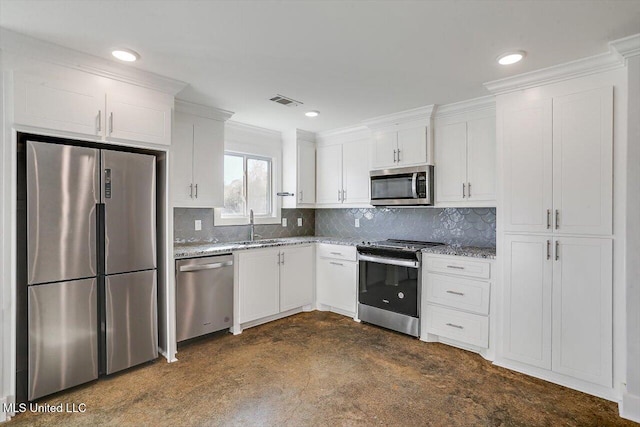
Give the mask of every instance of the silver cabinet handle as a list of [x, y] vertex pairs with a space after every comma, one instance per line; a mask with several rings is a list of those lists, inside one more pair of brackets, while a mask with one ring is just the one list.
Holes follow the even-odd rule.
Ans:
[[397, 151], [397, 162], [399, 163], [401, 161], [401, 157], [400, 156], [401, 151], [399, 148]]
[[103, 131], [102, 130], [101, 121], [101, 110], [98, 111], [97, 120], [97, 127], [96, 131], [99, 132]]
[[550, 229], [551, 227], [551, 209], [547, 209], [547, 229]]
[[338, 190], [338, 200], [339, 202], [342, 201], [341, 196], [341, 190]]
[[111, 112], [109, 118], [109, 133], [110, 135], [113, 131], [113, 112]]
[[178, 267], [180, 272], [191, 272], [205, 270], [221, 268], [231, 266], [233, 265], [233, 261], [225, 261], [227, 262], [216, 263], [197, 265], [190, 265]]
[[466, 196], [466, 184], [464, 183], [462, 183], [462, 197], [465, 198]]
[[281, 252], [278, 252], [278, 260], [277, 264], [280, 265], [281, 265]]
[[458, 292], [457, 291], [447, 290], [446, 293], [452, 294], [460, 296], [464, 296], [464, 293]]
[[331, 255], [345, 256], [341, 253], [337, 252], [330, 252]]
[[193, 198], [193, 183], [191, 183], [190, 186], [190, 198]]
[[285, 263], [285, 254], [286, 253], [282, 252], [282, 265], [286, 264]]
[[343, 202], [346, 201], [346, 192], [347, 194], [346, 190], [342, 190], [342, 200]]
[[303, 190], [300, 190], [299, 195], [299, 201], [302, 202], [303, 200]]
[[558, 261], [559, 259], [559, 240], [556, 240], [555, 245], [555, 260]]
[[555, 212], [555, 228], [558, 229], [559, 229], [559, 209], [556, 209]]
[[331, 265], [342, 266], [344, 266], [344, 264], [335, 262], [330, 262]]
[[455, 328], [460, 329], [464, 329], [464, 327], [462, 326], [450, 323], [448, 323], [445, 325]]
[[471, 183], [467, 183], [467, 197], [470, 198], [471, 196]]
[[396, 157], [397, 150], [394, 149], [393, 151], [394, 155], [393, 153], [394, 157], [394, 163], [395, 163], [397, 162]]
[[547, 260], [550, 260], [551, 256], [551, 241], [549, 240], [547, 240]]
[[464, 270], [466, 268], [461, 266], [448, 265], [445, 267], [452, 269]]
[[195, 198], [198, 198], [198, 184], [195, 184]]

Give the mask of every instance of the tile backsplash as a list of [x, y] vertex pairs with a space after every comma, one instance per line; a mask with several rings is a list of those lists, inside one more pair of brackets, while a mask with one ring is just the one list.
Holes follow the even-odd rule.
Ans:
[[[469, 246], [496, 247], [496, 208], [369, 208], [366, 209], [282, 209], [282, 216], [288, 220], [287, 228], [280, 225], [255, 225], [255, 231], [259, 238], [273, 238], [317, 235], [321, 236], [359, 238], [366, 240], [380, 240], [390, 238], [413, 240], [424, 240]], [[179, 243], [200, 243], [241, 241], [249, 239], [249, 226], [213, 226], [213, 209], [198, 209], [176, 208], [174, 212], [174, 242]], [[194, 231], [194, 220], [202, 220], [202, 230]], [[297, 218], [303, 218], [303, 227], [297, 227]], [[355, 227], [355, 218], [359, 219], [359, 228]]]
[[[213, 226], [213, 219], [214, 215], [213, 209], [201, 208], [174, 208], [174, 243], [208, 243], [242, 241], [250, 239], [250, 229], [248, 225], [232, 226]], [[287, 219], [287, 228], [279, 224], [267, 225], [255, 225], [256, 238], [273, 238], [307, 236], [313, 236], [315, 231], [315, 214], [313, 209], [282, 209], [282, 217]], [[195, 220], [202, 220], [202, 230], [198, 231], [193, 230]], [[303, 218], [303, 226], [298, 228], [297, 223], [298, 218]]]
[[[496, 247], [496, 208], [372, 208], [368, 209], [316, 209], [316, 225], [315, 232], [317, 236], [324, 236], [358, 238], [365, 240], [380, 240], [390, 238], [413, 240], [433, 241], [467, 246]], [[359, 228], [355, 227], [355, 219], [359, 219]]]

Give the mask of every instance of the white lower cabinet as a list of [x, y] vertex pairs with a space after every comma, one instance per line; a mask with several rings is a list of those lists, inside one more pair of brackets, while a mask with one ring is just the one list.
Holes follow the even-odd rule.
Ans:
[[239, 311], [238, 316], [240, 324], [253, 321], [271, 316], [313, 303], [313, 266], [314, 256], [313, 245], [304, 246], [278, 247], [272, 248], [249, 250], [238, 253], [237, 257], [238, 263], [238, 287]]
[[605, 238], [506, 235], [504, 242], [505, 264], [504, 287], [503, 357], [582, 380], [608, 387], [612, 387], [612, 240]]
[[356, 248], [336, 245], [320, 244], [318, 248], [316, 288], [316, 302], [318, 306], [325, 306], [329, 309], [338, 313], [355, 317], [357, 298], [357, 273]]
[[458, 256], [426, 255], [423, 264], [425, 268], [423, 274], [423, 298], [421, 314], [422, 321], [421, 338], [426, 341], [439, 341], [444, 338], [445, 342], [482, 353], [486, 357], [487, 350], [490, 346], [489, 338], [490, 324], [492, 261], [488, 260], [472, 259]]

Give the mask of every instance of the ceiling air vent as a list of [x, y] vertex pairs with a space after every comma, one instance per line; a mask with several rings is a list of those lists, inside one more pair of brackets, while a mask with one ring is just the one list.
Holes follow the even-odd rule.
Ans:
[[272, 101], [288, 107], [295, 107], [303, 104], [302, 102], [294, 100], [279, 94], [274, 97], [270, 99]]

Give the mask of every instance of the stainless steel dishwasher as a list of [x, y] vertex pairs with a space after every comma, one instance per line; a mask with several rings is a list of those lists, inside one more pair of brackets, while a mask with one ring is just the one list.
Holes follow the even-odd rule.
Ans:
[[233, 320], [233, 258], [231, 254], [216, 256], [176, 260], [177, 314], [176, 325], [178, 342], [231, 327]]

